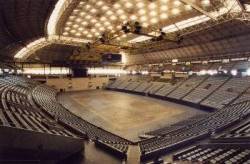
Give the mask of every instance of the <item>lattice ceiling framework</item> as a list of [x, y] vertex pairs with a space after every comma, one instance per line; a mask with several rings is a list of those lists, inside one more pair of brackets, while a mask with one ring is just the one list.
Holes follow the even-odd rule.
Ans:
[[111, 0], [81, 0], [78, 4], [72, 11], [65, 22], [64, 26], [60, 29], [61, 35], [78, 38], [83, 38], [91, 40], [95, 40], [100, 37], [104, 33], [110, 33], [115, 36], [117, 41], [127, 41], [133, 37], [121, 33], [121, 29], [123, 24], [130, 21], [133, 22], [138, 21], [146, 30], [147, 28], [149, 32], [156, 28], [153, 27], [161, 28], [176, 21], [191, 18], [197, 16], [203, 15], [204, 14], [198, 11], [197, 12], [197, 8], [205, 12], [213, 10], [213, 5], [219, 5], [217, 0], [210, 1], [210, 0], [165, 0], [117, 0], [119, 1]]
[[[140, 51], [141, 47], [145, 50], [145, 45], [152, 44], [152, 42], [146, 42], [151, 38], [146, 36], [131, 34], [132, 33], [126, 34], [121, 30], [123, 24], [129, 22], [133, 23], [138, 22], [143, 26], [143, 33], [156, 36], [159, 36], [159, 28], [168, 35], [171, 35], [172, 33], [184, 35], [189, 32], [196, 31], [214, 24], [222, 22], [221, 17], [230, 14], [241, 13], [240, 5], [238, 0], [59, 0], [48, 22], [47, 29], [47, 33], [48, 35], [42, 43], [38, 41], [31, 43], [18, 52], [15, 57], [23, 60], [28, 58], [35, 51], [46, 46], [47, 42], [51, 40], [64, 44], [68, 44], [68, 40], [73, 44], [77, 44], [77, 46], [92, 42], [91, 47], [95, 49], [103, 49], [102, 45], [106, 48], [116, 45], [121, 50], [130, 50], [134, 49]], [[110, 39], [108, 44], [100, 42], [99, 38], [104, 33], [108, 35]], [[224, 18], [234, 19], [234, 16]], [[203, 26], [205, 22], [207, 25]]]

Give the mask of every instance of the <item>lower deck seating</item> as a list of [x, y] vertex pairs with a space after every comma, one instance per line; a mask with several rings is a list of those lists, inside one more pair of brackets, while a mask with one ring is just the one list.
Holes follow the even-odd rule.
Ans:
[[247, 121], [249, 122], [242, 124], [244, 125], [241, 125], [230, 132], [230, 134], [235, 134], [235, 135], [239, 134], [248, 135], [250, 138], [250, 121]]
[[[5, 120], [3, 123], [10, 125], [14, 126], [13, 127], [30, 130], [44, 133], [74, 137], [74, 135], [62, 127], [58, 127], [52, 130], [47, 127], [46, 126], [46, 122], [54, 122], [54, 120], [52, 120], [47, 117], [41, 112], [39, 108], [31, 104], [29, 98], [28, 100], [28, 95], [26, 95], [22, 92], [18, 92], [21, 88], [23, 92], [25, 90], [24, 89], [10, 83], [6, 83], [6, 81], [5, 80], [1, 80], [1, 87], [0, 91], [1, 97], [1, 115], [3, 120]], [[26, 89], [24, 93], [28, 94], [28, 89]]]
[[130, 144], [130, 142], [120, 137], [113, 134], [93, 125], [86, 121], [76, 116], [70, 112], [60, 104], [57, 102], [56, 97], [56, 92], [54, 89], [41, 85], [33, 89], [33, 97], [37, 104], [38, 104], [50, 115], [58, 120], [64, 125], [84, 135], [93, 140], [96, 140], [104, 142], [108, 144], [117, 144], [126, 145]]
[[191, 143], [209, 135], [212, 133], [220, 131], [227, 127], [231, 125], [240, 119], [249, 115], [250, 113], [250, 102], [245, 102], [240, 104], [229, 106], [231, 107], [226, 107], [213, 113], [209, 114], [203, 119], [192, 124], [183, 127], [176, 130], [172, 131], [166, 135], [160, 137], [156, 137], [151, 139], [140, 142], [140, 147], [142, 155], [141, 158], [143, 159], [155, 154], [159, 153], [163, 151], [167, 151], [182, 145], [183, 144]]
[[127, 158], [127, 153], [129, 146], [127, 145], [114, 143], [106, 141], [98, 140], [95, 141], [95, 145], [96, 145], [107, 150], [108, 151], [110, 151], [115, 154], [119, 157], [125, 159]]
[[250, 140], [250, 120], [247, 121], [249, 122], [244, 123], [233, 129], [228, 132], [225, 133], [221, 135], [217, 136], [213, 138], [213, 142], [217, 142], [232, 143], [248, 143]]
[[200, 121], [206, 117], [208, 115], [206, 114], [200, 114], [196, 115], [187, 119], [176, 123], [171, 125], [166, 126], [156, 130], [149, 132], [145, 133], [148, 135], [159, 136], [163, 136], [168, 134], [176, 130], [186, 127], [186, 126], [194, 124], [196, 122]]
[[[41, 152], [41, 156], [44, 156], [44, 158], [62, 158], [66, 155], [73, 153], [82, 149], [82, 139], [78, 137], [74, 134], [57, 123], [56, 120], [52, 119], [44, 114], [40, 108], [30, 99], [32, 87], [36, 86], [35, 82], [29, 83], [30, 80], [25, 81], [25, 79], [17, 77], [8, 77], [0, 79], [0, 95], [1, 99], [0, 106], [0, 150], [1, 148], [0, 155], [2, 157], [17, 156], [28, 151], [34, 151], [34, 154], [38, 152], [37, 145], [41, 145], [43, 148], [43, 152]], [[56, 141], [58, 143], [51, 147], [51, 145]], [[58, 153], [57, 156], [53, 156], [54, 153]], [[11, 152], [13, 154], [7, 154]], [[51, 153], [52, 156], [48, 155]]]
[[208, 163], [215, 164], [219, 163], [232, 164], [249, 164], [250, 162], [250, 147], [243, 148], [236, 145], [229, 147], [231, 146], [221, 144], [219, 145], [208, 144], [206, 145], [200, 145], [189, 148], [178, 153], [173, 156], [174, 161], [178, 162], [182, 162], [201, 163]]
[[180, 161], [184, 162], [184, 161], [204, 163], [216, 163], [237, 164], [241, 163], [240, 164], [244, 163], [246, 164], [250, 163], [250, 142], [249, 144], [250, 138], [250, 123], [248, 118], [248, 122], [244, 123], [233, 129], [221, 135], [212, 138], [212, 139], [209, 143], [201, 145], [191, 147], [187, 149], [181, 151], [177, 153], [173, 156], [173, 160], [176, 161]]

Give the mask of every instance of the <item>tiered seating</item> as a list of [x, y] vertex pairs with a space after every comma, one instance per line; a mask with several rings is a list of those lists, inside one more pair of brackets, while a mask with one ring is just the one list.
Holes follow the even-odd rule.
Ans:
[[231, 107], [226, 107], [213, 113], [209, 114], [203, 119], [192, 124], [183, 127], [176, 130], [172, 131], [166, 135], [160, 137], [156, 137], [151, 139], [140, 142], [140, 147], [142, 154], [141, 158], [143, 159], [163, 151], [165, 152], [174, 148], [176, 148], [184, 144], [191, 143], [197, 140], [210, 135], [211, 133], [220, 131], [227, 127], [231, 125], [243, 117], [245, 117], [250, 114], [250, 103], [246, 102], [239, 104], [229, 106]]
[[[139, 143], [142, 155], [141, 158], [143, 159], [161, 152], [171, 150], [180, 146], [184, 144], [190, 143], [207, 136], [214, 132], [220, 131], [236, 122], [240, 118], [244, 117], [249, 114], [250, 103], [245, 101], [239, 101], [238, 104], [233, 105], [223, 108], [224, 105], [223, 102], [230, 102], [238, 96], [246, 89], [250, 86], [249, 78], [245, 77], [237, 78], [239, 77], [234, 77], [227, 82], [226, 81], [230, 78], [225, 76], [212, 76], [208, 78], [208, 80], [206, 76], [193, 76], [184, 82], [176, 85], [172, 85], [168, 83], [151, 82], [151, 86], [144, 90], [145, 93], [149, 93], [150, 95], [167, 96], [172, 98], [179, 99], [185, 96], [182, 100], [189, 101], [195, 103], [204, 102], [203, 99], [207, 100], [215, 94], [222, 94], [221, 98], [216, 97], [217, 100], [210, 100], [223, 105], [219, 106], [214, 106], [214, 108], [221, 108], [221, 110], [213, 113], [195, 117], [181, 122], [173, 125], [167, 126], [157, 130], [150, 132], [146, 133], [147, 135], [156, 136]], [[219, 91], [215, 91], [218, 87]], [[222, 85], [223, 85], [220, 89], [219, 87]], [[227, 94], [224, 92], [230, 92]], [[208, 95], [209, 97], [205, 99]], [[233, 94], [229, 93], [233, 92]]]
[[14, 127], [20, 128], [28, 130], [36, 131], [44, 133], [74, 137], [74, 135], [68, 131], [61, 127], [57, 127], [57, 129], [50, 130], [50, 129], [46, 127], [46, 122], [51, 122], [54, 120], [50, 120], [44, 116], [44, 114], [39, 111], [39, 109], [31, 104], [29, 100], [27, 95], [29, 91], [27, 89], [19, 87], [20, 86], [11, 85], [11, 83], [6, 83], [5, 80], [1, 80], [1, 96], [2, 104], [1, 104], [3, 116], [5, 116], [5, 123], [13, 126]]
[[126, 159], [127, 157], [128, 145], [113, 143], [108, 141], [104, 141], [98, 140], [94, 143], [98, 146], [112, 152], [113, 153], [114, 153], [121, 158], [125, 158]]
[[119, 80], [117, 80], [110, 82], [109, 83], [106, 87], [106, 88], [111, 89], [113, 89], [117, 87], [122, 81], [121, 79]]
[[[14, 152], [18, 153], [22, 150], [25, 150], [19, 154], [23, 153], [27, 150], [37, 152], [37, 145], [41, 145], [44, 147], [44, 151], [40, 154], [44, 153], [44, 156], [48, 156], [47, 152], [54, 151], [52, 154], [56, 152], [58, 153], [58, 156], [52, 158], [61, 158], [69, 153], [73, 153], [77, 151], [80, 151], [82, 147], [82, 143], [81, 139], [55, 122], [56, 121], [47, 117], [43, 113], [34, 103], [30, 98], [30, 93], [32, 85], [36, 83], [30, 83], [23, 78], [15, 77], [0, 78], [0, 94], [1, 98], [0, 109], [0, 128], [1, 138], [0, 149], [7, 151], [0, 152], [0, 156], [4, 155], [1, 153], [8, 153], [3, 156], [9, 156], [8, 152]], [[57, 144], [52, 147], [49, 146], [57, 139]], [[12, 143], [14, 138], [19, 138], [14, 145]], [[63, 148], [66, 150], [59, 150]], [[10, 155], [14, 157], [14, 154]], [[19, 152], [15, 152], [18, 150]], [[26, 144], [31, 143], [33, 144]]]
[[144, 93], [150, 94], [154, 94], [165, 85], [164, 84], [163, 82], [151, 82], [152, 85], [144, 91], [146, 92]]
[[221, 135], [214, 138], [213, 137], [213, 142], [220, 142], [229, 143], [233, 143], [237, 142], [238, 143], [240, 142], [245, 143], [250, 141], [250, 121], [247, 122], [242, 124], [226, 133]]
[[69, 112], [69, 111], [56, 101], [56, 91], [51, 88], [49, 88], [45, 86], [40, 85], [35, 88], [32, 93], [35, 101], [50, 115], [58, 120], [63, 124], [68, 127], [69, 127], [83, 135], [87, 135], [87, 137], [93, 140], [103, 141], [112, 145], [113, 144], [121, 144], [125, 146], [126, 148], [130, 142], [124, 139], [106, 131], [87, 122]]
[[[193, 76], [185, 81], [181, 81], [173, 85], [165, 82], [155, 82], [145, 83], [143, 87], [150, 84], [143, 92], [153, 96], [167, 97], [176, 99], [180, 99], [198, 104], [200, 101], [202, 105], [210, 106], [216, 109], [221, 109], [209, 114], [199, 115], [172, 125], [170, 125], [144, 134], [151, 136], [150, 139], [143, 140], [139, 144], [141, 151], [141, 158], [144, 159], [159, 154], [159, 153], [168, 151], [186, 144], [189, 144], [198, 140], [209, 136], [215, 132], [221, 131], [235, 123], [240, 119], [250, 114], [250, 101], [246, 98], [229, 106], [227, 105], [235, 99], [241, 94], [244, 96], [248, 92], [244, 92], [250, 85], [250, 77], [231, 77], [218, 75], [219, 76]], [[135, 90], [140, 87], [143, 83], [137, 84], [130, 84], [129, 88], [135, 85], [139, 86], [133, 90]], [[215, 103], [211, 105], [207, 102]]]
[[193, 76], [191, 77], [183, 83], [176, 89], [167, 96], [167, 97], [177, 99], [181, 99], [183, 97], [195, 88], [207, 78], [207, 76]]
[[233, 77], [221, 87], [216, 91], [212, 94], [206, 99], [201, 102], [202, 105], [211, 107], [216, 109], [220, 109], [231, 102], [236, 98], [249, 87], [250, 87], [250, 77]]
[[208, 115], [206, 114], [199, 114], [197, 115], [196, 115], [187, 119], [176, 123], [172, 125], [166, 126], [162, 128], [146, 133], [148, 135], [158, 136], [162, 136], [167, 135], [167, 134], [172, 132], [173, 131], [177, 130], [181, 128], [185, 128], [183, 127], [194, 124], [196, 122], [200, 121], [206, 117]]
[[141, 82], [133, 81], [134, 82], [130, 82], [128, 86], [125, 88], [124, 89], [128, 91], [132, 91], [141, 84]]
[[250, 143], [249, 145], [250, 137], [250, 123], [249, 121], [245, 123], [244, 123], [224, 134], [214, 137], [211, 141], [211, 143], [195, 146], [189, 148], [181, 151], [174, 155], [173, 158], [174, 161], [183, 162], [185, 161], [203, 163], [215, 163], [238, 164], [246, 164], [250, 163]]
[[232, 104], [234, 104], [246, 101], [250, 101], [250, 89], [247, 90], [235, 100]]
[[193, 90], [193, 91], [183, 98], [184, 101], [186, 101], [194, 103], [199, 103], [205, 98], [213, 92], [224, 83], [228, 80], [229, 77], [225, 76], [211, 76], [203, 82], [203, 83]]
[[109, 83], [107, 86], [108, 89], [113, 89], [117, 88], [120, 84], [126, 81], [129, 81], [130, 79], [131, 78], [124, 76], [126, 77], [121, 77], [117, 79], [113, 82]]
[[164, 97], [177, 88], [181, 83], [182, 82], [178, 82], [174, 84], [168, 83], [164, 83], [164, 84], [160, 89], [156, 91], [153, 95]]
[[[250, 158], [250, 143], [249, 145], [250, 137], [250, 122], [248, 118], [247, 122], [243, 123], [242, 123], [236, 127], [218, 136], [213, 137], [210, 144], [207, 145], [211, 146], [211, 144], [214, 148], [214, 144], [217, 148], [218, 147], [221, 149], [226, 149], [224, 148], [231, 149], [237, 149], [237, 151], [241, 151], [240, 154], [238, 152], [235, 156], [231, 157], [227, 156], [227, 159], [223, 158], [225, 161], [225, 163], [249, 163], [250, 161], [248, 161]], [[247, 152], [246, 154], [241, 152], [242, 148], [243, 150], [247, 150]], [[218, 162], [218, 160], [214, 160], [217, 158], [215, 158], [214, 157], [213, 162]]]
[[121, 90], [125, 90], [125, 89], [130, 83], [130, 79], [129, 81], [125, 80], [123, 81], [119, 84], [117, 86], [115, 89]]
[[[249, 143], [250, 137], [250, 121], [242, 124], [226, 133], [213, 138], [210, 143], [196, 146], [183, 150], [174, 155], [173, 158], [174, 161], [183, 162], [188, 161], [186, 162], [199, 163], [221, 163], [236, 164], [241, 163], [248, 164], [250, 161], [250, 147]], [[230, 105], [228, 110], [235, 108], [239, 109], [243, 108], [249, 111], [249, 101], [241, 104], [235, 105]], [[240, 118], [246, 117], [250, 114], [248, 112], [240, 116]]]
[[153, 84], [151, 83], [146, 81], [144, 82], [143, 82], [137, 87], [132, 91], [139, 93], [144, 93], [146, 89], [147, 89]]
[[219, 163], [232, 164], [248, 164], [250, 161], [250, 148], [241, 148], [236, 145], [234, 146], [236, 147], [232, 147], [225, 145], [218, 145], [208, 144], [206, 145], [200, 145], [189, 148], [178, 153], [173, 156], [174, 161], [185, 162], [185, 161], [195, 163], [208, 163], [215, 164]]

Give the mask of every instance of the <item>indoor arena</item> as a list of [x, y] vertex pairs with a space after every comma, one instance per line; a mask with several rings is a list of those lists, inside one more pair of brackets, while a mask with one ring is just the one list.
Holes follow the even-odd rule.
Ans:
[[245, 0], [0, 0], [0, 160], [0, 164], [194, 164], [250, 164], [250, 0]]

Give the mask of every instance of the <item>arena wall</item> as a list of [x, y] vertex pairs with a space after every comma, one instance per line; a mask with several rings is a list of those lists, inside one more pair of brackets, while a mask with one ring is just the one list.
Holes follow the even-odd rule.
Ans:
[[103, 88], [108, 82], [108, 78], [106, 77], [96, 77], [94, 78], [59, 78], [47, 79], [46, 83], [47, 85], [52, 87], [58, 90], [69, 91], [79, 91], [84, 90], [99, 89]]

